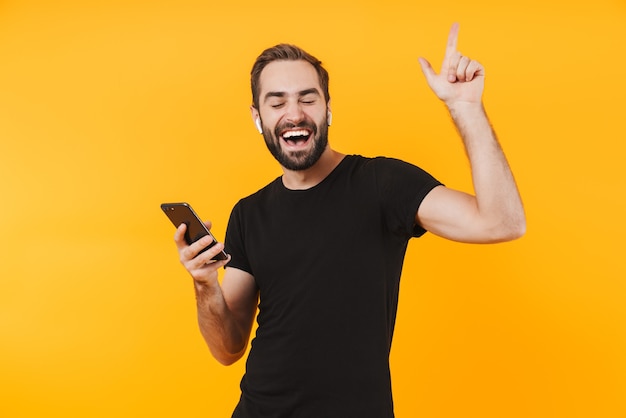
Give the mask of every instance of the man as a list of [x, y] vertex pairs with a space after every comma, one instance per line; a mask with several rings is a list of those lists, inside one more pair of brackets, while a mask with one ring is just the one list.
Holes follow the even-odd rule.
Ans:
[[[253, 195], [239, 201], [231, 215], [225, 241], [200, 254], [210, 242], [208, 236], [188, 247], [184, 240], [184, 224], [174, 235], [181, 261], [194, 279], [200, 329], [215, 359], [228, 366], [244, 356], [258, 306], [258, 330], [253, 341], [241, 387], [243, 393], [232, 417], [343, 417], [375, 418], [394, 417], [388, 361], [395, 321], [400, 274], [408, 240], [429, 231], [447, 239], [477, 244], [512, 240], [524, 234], [525, 216], [514, 179], [481, 104], [485, 72], [481, 65], [456, 51], [458, 28], [456, 24], [451, 28], [441, 73], [437, 74], [423, 57], [419, 61], [430, 88], [446, 104], [463, 140], [472, 169], [475, 195], [451, 190], [417, 167], [394, 159], [342, 155], [328, 146], [328, 126], [332, 120], [327, 73], [316, 58], [291, 45], [279, 45], [262, 53], [252, 69], [252, 118], [283, 170], [283, 175]], [[224, 248], [230, 257], [223, 262], [210, 259]], [[218, 281], [218, 269], [227, 265], [221, 285]]]

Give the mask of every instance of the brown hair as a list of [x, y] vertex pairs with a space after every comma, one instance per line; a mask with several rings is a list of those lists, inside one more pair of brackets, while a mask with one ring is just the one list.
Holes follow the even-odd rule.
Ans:
[[329, 88], [329, 76], [327, 70], [323, 68], [321, 61], [295, 45], [287, 44], [280, 44], [267, 49], [256, 59], [251, 72], [251, 86], [253, 102], [253, 106], [257, 109], [259, 108], [259, 98], [260, 90], [259, 81], [261, 73], [268, 64], [274, 61], [292, 61], [303, 60], [311, 64], [318, 74], [320, 85], [326, 98], [326, 103], [330, 101]]

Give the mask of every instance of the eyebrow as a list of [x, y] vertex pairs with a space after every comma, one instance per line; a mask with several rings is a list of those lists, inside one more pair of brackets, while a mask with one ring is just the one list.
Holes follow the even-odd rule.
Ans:
[[[310, 94], [314, 94], [321, 97], [321, 95], [318, 89], [316, 88], [309, 88], [311, 89], [306, 89], [299, 92], [298, 93], [298, 97], [302, 97]], [[276, 97], [280, 98], [284, 97], [288, 94], [287, 93], [278, 91], [274, 92], [269, 92], [265, 94], [264, 98], [264, 102], [266, 102], [269, 98]]]

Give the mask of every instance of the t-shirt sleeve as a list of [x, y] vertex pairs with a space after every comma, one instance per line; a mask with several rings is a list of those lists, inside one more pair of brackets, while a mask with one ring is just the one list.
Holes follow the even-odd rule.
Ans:
[[373, 160], [376, 165], [376, 175], [378, 191], [387, 226], [393, 233], [408, 237], [419, 237], [427, 231], [415, 222], [415, 215], [423, 200], [432, 189], [443, 184], [430, 174], [415, 165], [395, 159], [379, 157]]
[[252, 270], [247, 255], [244, 236], [244, 228], [242, 216], [242, 203], [241, 201], [236, 204], [231, 213], [228, 224], [224, 244], [225, 242], [225, 252], [231, 256], [231, 259], [226, 268], [233, 267], [245, 271], [253, 275]]

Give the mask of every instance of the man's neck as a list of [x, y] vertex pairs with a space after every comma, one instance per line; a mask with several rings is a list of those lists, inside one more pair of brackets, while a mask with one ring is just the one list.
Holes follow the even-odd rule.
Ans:
[[317, 162], [310, 169], [296, 171], [290, 170], [283, 167], [283, 173], [282, 180], [285, 187], [291, 190], [305, 190], [314, 187], [326, 178], [337, 166], [343, 159], [345, 155], [335, 151], [328, 147]]

